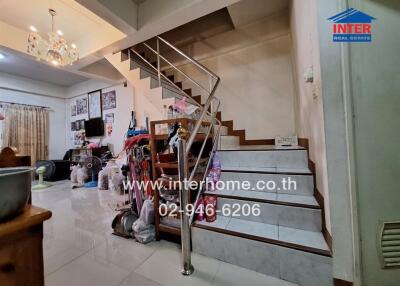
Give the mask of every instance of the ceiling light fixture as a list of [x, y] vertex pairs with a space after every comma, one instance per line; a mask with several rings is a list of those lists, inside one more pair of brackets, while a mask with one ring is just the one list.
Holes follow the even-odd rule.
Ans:
[[37, 30], [35, 26], [32, 25], [28, 28], [33, 32], [37, 32]]
[[0, 60], [4, 59], [5, 57], [5, 55], [1, 53], [0, 54]]
[[32, 32], [28, 35], [28, 41], [27, 52], [35, 57], [39, 60], [44, 60], [56, 66], [61, 65], [59, 66], [71, 65], [79, 59], [79, 54], [77, 48], [74, 44], [69, 47], [66, 40], [62, 36], [63, 34], [61, 30], [57, 30], [57, 34], [54, 30], [54, 16], [56, 16], [56, 11], [53, 9], [49, 9], [49, 13], [52, 18], [52, 28], [48, 35], [49, 40], [47, 41], [41, 38], [34, 26], [29, 27]]

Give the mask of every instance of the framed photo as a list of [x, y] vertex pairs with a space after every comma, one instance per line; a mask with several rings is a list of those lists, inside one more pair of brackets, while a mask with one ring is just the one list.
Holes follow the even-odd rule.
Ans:
[[115, 90], [111, 90], [113, 91], [106, 92], [102, 94], [102, 98], [103, 110], [115, 109], [116, 107], [116, 92]]
[[105, 122], [108, 123], [114, 123], [114, 113], [107, 113], [109, 114], [105, 114]]
[[71, 116], [76, 116], [77, 112], [77, 106], [76, 105], [72, 105], [71, 108]]
[[85, 128], [85, 120], [83, 119], [79, 121], [79, 130], [84, 130]]
[[76, 102], [76, 114], [78, 115], [87, 114], [87, 98], [83, 98], [81, 99], [77, 99]]
[[88, 96], [89, 114], [89, 119], [97, 118], [101, 118], [102, 116], [102, 95], [101, 90], [98, 90], [87, 94], [89, 95]]

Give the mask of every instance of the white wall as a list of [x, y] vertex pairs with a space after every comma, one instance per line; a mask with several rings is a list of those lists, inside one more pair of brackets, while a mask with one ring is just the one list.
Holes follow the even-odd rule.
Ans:
[[65, 88], [55, 85], [39, 81], [35, 81], [30, 79], [16, 76], [4, 73], [0, 73], [0, 101], [4, 101], [50, 107], [49, 118], [49, 159], [62, 159], [66, 151], [65, 138], [65, 124], [66, 120], [65, 111], [65, 99], [61, 98], [65, 95]]
[[352, 110], [351, 118], [354, 128], [354, 159], [358, 214], [362, 263], [363, 285], [368, 286], [380, 285], [391, 286], [400, 285], [400, 269], [382, 269], [380, 259], [376, 247], [381, 242], [376, 238], [380, 222], [400, 221], [400, 199], [399, 184], [400, 154], [399, 150], [400, 138], [399, 126], [400, 118], [400, 58], [399, 53], [400, 39], [399, 35], [400, 19], [400, 1], [349, 0], [349, 6], [368, 14], [376, 18], [372, 25], [372, 43], [350, 44], [349, 49], [350, 72], [349, 83], [349, 94], [351, 98]]
[[[293, 57], [294, 79], [296, 91], [296, 127], [299, 137], [309, 139], [309, 155], [311, 160], [315, 163], [316, 169], [316, 182], [317, 188], [324, 198], [324, 204], [326, 208], [325, 214], [325, 218], [327, 230], [331, 233], [331, 229], [329, 203], [328, 180], [326, 157], [325, 135], [323, 109], [323, 101], [321, 87], [321, 77], [320, 54], [318, 38], [317, 21], [316, 0], [306, 0], [302, 1], [293, 1], [291, 7], [291, 31], [293, 48], [292, 51]], [[312, 66], [314, 73], [314, 83], [306, 83], [303, 77], [304, 73]]]
[[347, 6], [339, 4], [345, 1], [319, 0], [314, 2], [317, 7], [317, 22], [320, 50], [323, 107], [328, 178], [331, 224], [333, 243], [333, 277], [352, 282], [357, 281], [359, 262], [357, 258], [357, 221], [354, 208], [356, 200], [353, 188], [351, 158], [352, 139], [349, 132], [352, 124], [351, 108], [348, 104], [348, 96], [345, 86], [346, 78], [343, 71], [349, 60], [343, 59], [344, 50], [341, 44], [332, 42], [332, 23], [326, 19], [345, 10]]
[[[258, 139], [273, 138], [277, 135], [291, 135], [295, 134], [294, 100], [291, 53], [291, 45], [288, 16], [287, 11], [272, 15], [260, 21], [239, 27], [233, 30], [211, 37], [182, 48], [185, 52], [201, 62], [205, 66], [222, 78], [215, 95], [221, 99], [222, 120], [234, 120], [234, 129], [246, 129], [246, 139]], [[200, 73], [192, 66], [184, 63], [180, 66], [186, 73], [202, 83], [207, 88], [209, 84], [206, 77], [200, 77]], [[183, 88], [194, 87], [192, 83], [186, 81]], [[193, 89], [192, 95], [197, 95], [202, 92], [198, 89]], [[177, 79], [182, 80], [183, 76]]]
[[163, 92], [166, 96], [165, 91], [160, 87], [151, 88], [151, 82], [150, 77], [141, 78], [141, 73], [139, 68], [131, 70], [130, 61], [121, 61], [121, 57], [120, 53], [106, 55], [106, 58], [127, 80], [133, 88], [134, 92], [134, 107], [137, 120], [137, 124], [140, 128], [141, 126], [145, 127], [147, 117], [150, 121], [162, 119], [163, 109], [163, 105], [169, 106], [176, 101], [172, 98], [163, 98]]
[[67, 93], [69, 99], [66, 100], [66, 107], [67, 120], [66, 124], [67, 132], [67, 143], [68, 148], [74, 148], [73, 141], [71, 138], [72, 134], [70, 127], [71, 122], [82, 119], [88, 119], [88, 114], [76, 116], [71, 116], [71, 106], [76, 104], [76, 100], [80, 98], [87, 97], [87, 93], [95, 90], [102, 89], [102, 92], [107, 92], [112, 90], [116, 90], [116, 107], [117, 108], [103, 111], [103, 118], [105, 118], [105, 114], [110, 113], [114, 113], [114, 118], [113, 131], [110, 137], [106, 135], [101, 138], [88, 138], [89, 141], [98, 143], [101, 139], [102, 144], [105, 145], [110, 144], [112, 148], [112, 151], [117, 152], [122, 151], [124, 136], [127, 131], [131, 116], [131, 112], [134, 108], [134, 89], [129, 84], [125, 88], [123, 84], [119, 84], [110, 87], [109, 83], [102, 82], [95, 80], [89, 80], [82, 83], [69, 87]]

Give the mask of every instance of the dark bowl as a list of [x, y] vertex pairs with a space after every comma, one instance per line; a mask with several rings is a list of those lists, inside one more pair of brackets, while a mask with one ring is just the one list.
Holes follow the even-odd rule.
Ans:
[[31, 189], [31, 183], [32, 179], [31, 174], [34, 169], [29, 167], [16, 167], [14, 168], [0, 168], [0, 221], [10, 219], [22, 212], [28, 201], [30, 195]]

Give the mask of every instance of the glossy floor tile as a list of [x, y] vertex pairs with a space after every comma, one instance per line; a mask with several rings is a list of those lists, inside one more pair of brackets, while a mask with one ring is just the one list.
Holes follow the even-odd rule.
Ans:
[[[34, 192], [32, 196], [33, 204], [51, 210], [53, 214], [52, 218], [45, 222], [43, 243], [46, 286], [119, 286], [136, 285], [140, 286], [195, 285], [266, 285], [287, 286], [292, 284], [235, 266], [207, 257], [197, 254], [192, 254], [192, 262], [195, 268], [193, 276], [185, 277], [180, 274], [181, 262], [179, 245], [166, 241], [154, 242], [144, 245], [138, 243], [133, 240], [124, 239], [111, 234], [111, 222], [116, 213], [112, 210], [111, 206], [121, 199], [106, 191], [99, 191], [95, 189], [72, 189], [69, 181], [53, 182], [53, 186], [40, 192]], [[227, 225], [230, 217], [222, 224]]]

